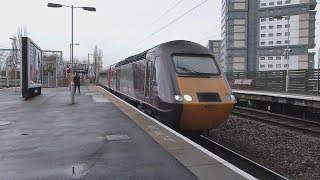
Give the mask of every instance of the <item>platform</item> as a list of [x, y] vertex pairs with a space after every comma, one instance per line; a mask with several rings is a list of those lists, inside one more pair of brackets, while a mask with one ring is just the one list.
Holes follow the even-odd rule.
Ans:
[[68, 88], [58, 88], [42, 89], [42, 95], [27, 100], [23, 100], [19, 91], [15, 93], [13, 88], [0, 90], [0, 179], [139, 179], [254, 179], [254, 178], [220, 158], [208, 152], [182, 136], [176, 134], [171, 130], [144, 115], [99, 87], [91, 86], [82, 88], [81, 94], [76, 94], [75, 104], [71, 106]]
[[287, 104], [305, 107], [314, 108], [320, 108], [320, 95], [312, 95], [302, 94], [287, 92], [274, 92], [266, 91], [246, 90], [238, 90], [234, 89], [232, 90], [237, 99], [238, 98], [243, 99], [256, 100], [270, 102], [276, 103]]

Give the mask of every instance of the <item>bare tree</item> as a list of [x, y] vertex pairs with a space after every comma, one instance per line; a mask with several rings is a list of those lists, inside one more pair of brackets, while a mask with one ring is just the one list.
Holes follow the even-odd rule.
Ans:
[[56, 62], [58, 58], [59, 60], [59, 55], [57, 54], [44, 54], [43, 57], [43, 64], [42, 62], [43, 67], [43, 71], [44, 75], [47, 75], [49, 73], [54, 74], [56, 71]]
[[[17, 57], [21, 57], [21, 51], [20, 51], [22, 48], [22, 37], [26, 37], [28, 36], [27, 29], [26, 27], [19, 27], [17, 31], [17, 45], [16, 45], [19, 50], [17, 55], [19, 56]], [[18, 58], [17, 63], [18, 64], [22, 63], [20, 62], [20, 58]]]
[[20, 68], [19, 68], [21, 61], [20, 63], [21, 51], [22, 41], [22, 37], [27, 36], [27, 29], [24, 27], [19, 27], [17, 31], [17, 34], [12, 36], [11, 38], [12, 40], [12, 47], [13, 51], [11, 51], [7, 58], [8, 63], [9, 67], [9, 73], [11, 77], [15, 76], [19, 77], [19, 75], [15, 74]]
[[4, 69], [5, 71], [6, 59], [6, 53], [4, 52], [0, 52], [0, 77], [4, 77], [5, 76], [5, 72]]
[[100, 49], [99, 49], [97, 45], [96, 45], [94, 49], [94, 55], [93, 53], [94, 59], [94, 70], [95, 84], [98, 85], [99, 73], [99, 72], [102, 68], [103, 64], [103, 51]]

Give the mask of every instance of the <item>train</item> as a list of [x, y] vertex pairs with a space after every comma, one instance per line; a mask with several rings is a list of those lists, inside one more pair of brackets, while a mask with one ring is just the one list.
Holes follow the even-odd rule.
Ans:
[[183, 40], [175, 40], [158, 45], [139, 54], [131, 56], [99, 72], [99, 84], [103, 87], [142, 110], [168, 126], [174, 129], [185, 131], [198, 131], [209, 130], [218, 126], [224, 122], [228, 117], [232, 110], [236, 101], [226, 78], [214, 57], [212, 51], [205, 47], [194, 42]]

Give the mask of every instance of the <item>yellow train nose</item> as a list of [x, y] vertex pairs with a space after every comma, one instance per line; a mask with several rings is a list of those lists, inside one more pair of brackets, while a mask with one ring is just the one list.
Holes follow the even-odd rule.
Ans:
[[[177, 78], [181, 94], [184, 98], [181, 117], [179, 125], [181, 129], [192, 130], [202, 130], [211, 129], [216, 127], [222, 123], [227, 119], [233, 108], [234, 104], [234, 100], [232, 100], [230, 95], [231, 93], [227, 87], [227, 83], [222, 76], [208, 78], [178, 77]], [[190, 102], [183, 96], [188, 95], [193, 98]]]
[[206, 103], [198, 104], [193, 103], [195, 104], [184, 104], [183, 107], [183, 111], [180, 122], [180, 128], [182, 129], [195, 130], [200, 130], [211, 129], [218, 126], [219, 125], [225, 121], [228, 117], [233, 108], [234, 104], [235, 103], [228, 103], [210, 104]]

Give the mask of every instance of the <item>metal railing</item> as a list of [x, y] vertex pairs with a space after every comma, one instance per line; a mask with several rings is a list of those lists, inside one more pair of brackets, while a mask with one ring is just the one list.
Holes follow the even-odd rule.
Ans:
[[20, 79], [0, 79], [0, 87], [14, 87], [16, 83], [17, 86], [20, 86]]

